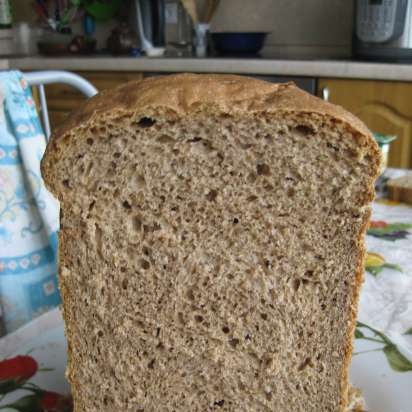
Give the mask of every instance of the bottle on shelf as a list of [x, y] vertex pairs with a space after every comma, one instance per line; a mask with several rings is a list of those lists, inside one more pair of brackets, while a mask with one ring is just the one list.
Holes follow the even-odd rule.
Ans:
[[9, 0], [0, 0], [0, 29], [11, 29], [12, 25], [12, 18], [10, 2]]

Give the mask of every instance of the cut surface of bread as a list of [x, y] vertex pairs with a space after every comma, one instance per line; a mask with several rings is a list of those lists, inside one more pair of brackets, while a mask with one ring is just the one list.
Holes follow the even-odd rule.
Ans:
[[42, 162], [43, 175], [50, 190], [60, 199], [62, 211], [60, 236], [59, 277], [69, 350], [68, 377], [72, 385], [75, 412], [116, 411], [150, 412], [261, 411], [341, 412], [347, 407], [348, 373], [359, 291], [362, 280], [364, 248], [363, 237], [369, 216], [374, 181], [379, 171], [379, 149], [364, 124], [346, 112], [309, 95], [290, 84], [273, 84], [234, 75], [186, 75], [155, 78], [125, 85], [92, 98], [52, 138]]

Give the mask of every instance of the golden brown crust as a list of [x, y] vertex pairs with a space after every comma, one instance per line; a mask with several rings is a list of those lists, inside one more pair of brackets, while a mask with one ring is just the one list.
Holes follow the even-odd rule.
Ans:
[[[146, 111], [154, 110], [161, 108], [181, 116], [189, 115], [206, 106], [216, 112], [235, 116], [254, 115], [281, 116], [282, 113], [293, 113], [297, 115], [304, 113], [312, 113], [344, 123], [352, 134], [359, 138], [371, 159], [376, 175], [378, 174], [380, 162], [380, 153], [370, 132], [361, 121], [340, 107], [332, 105], [302, 91], [292, 84], [275, 84], [240, 76], [222, 75], [204, 75], [182, 74], [147, 79], [143, 81], [127, 83], [115, 89], [103, 92], [88, 101], [70, 116], [68, 120], [55, 132], [49, 145], [42, 163], [42, 172], [48, 186], [53, 188], [53, 165], [64, 151], [66, 136], [71, 135], [79, 128], [91, 123], [93, 119], [104, 116], [115, 116], [123, 113], [144, 115]], [[353, 291], [353, 300], [350, 317], [350, 326], [344, 351], [345, 357], [342, 380], [342, 387], [346, 393], [348, 386], [347, 378], [352, 349], [352, 341], [355, 325], [359, 293], [363, 278], [363, 263], [364, 253], [363, 238], [367, 224], [365, 220], [363, 229], [359, 236], [359, 264]], [[342, 398], [342, 411], [346, 405], [346, 400]], [[62, 289], [62, 295], [69, 291]], [[372, 183], [369, 192], [373, 193]]]

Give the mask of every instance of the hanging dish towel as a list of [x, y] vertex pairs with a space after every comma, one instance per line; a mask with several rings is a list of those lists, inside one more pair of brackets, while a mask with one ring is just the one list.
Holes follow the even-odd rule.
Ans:
[[56, 269], [57, 235], [59, 220], [59, 208], [58, 203], [45, 188], [40, 174], [40, 161], [44, 153], [46, 142], [29, 86], [20, 72], [0, 72], [0, 303], [3, 325], [3, 333], [8, 333], [60, 303], [60, 296], [57, 288]]

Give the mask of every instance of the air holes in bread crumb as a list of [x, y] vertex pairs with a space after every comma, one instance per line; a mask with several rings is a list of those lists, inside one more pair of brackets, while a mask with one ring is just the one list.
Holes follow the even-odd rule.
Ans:
[[150, 268], [150, 264], [147, 260], [143, 259], [140, 260], [140, 267], [141, 265], [142, 269], [147, 270]]
[[247, 181], [250, 183], [254, 183], [256, 180], [257, 176], [256, 174], [252, 172], [252, 173], [249, 174], [247, 178]]
[[126, 199], [124, 202], [123, 200], [122, 206], [126, 209], [130, 210], [132, 208], [130, 204]]
[[91, 146], [92, 144], [93, 146], [94, 140], [91, 138], [87, 138], [86, 141], [87, 144]]
[[300, 287], [301, 281], [298, 279], [294, 279], [292, 282], [292, 287], [294, 291], [298, 291], [299, 287]]
[[239, 219], [238, 218], [234, 218], [233, 220], [233, 224], [238, 224], [239, 223]]
[[155, 359], [153, 359], [148, 363], [147, 367], [150, 369], [154, 369], [155, 361]]
[[175, 140], [171, 137], [167, 135], [161, 135], [157, 140], [159, 143], [164, 144], [171, 144], [175, 142]]
[[119, 152], [115, 152], [114, 154], [113, 152], [113, 157], [118, 159], [119, 158], [121, 157], [121, 153]]
[[200, 137], [197, 137], [187, 140], [188, 143], [195, 143], [200, 141], [203, 139]]
[[327, 141], [326, 146], [329, 148], [335, 151], [336, 152], [340, 151], [338, 150], [340, 149], [332, 144], [333, 143], [328, 142]]
[[264, 365], [266, 368], [270, 368], [273, 364], [273, 358], [271, 357], [266, 357], [264, 360]]
[[102, 330], [99, 330], [97, 334], [99, 338], [100, 336], [100, 338], [103, 337], [104, 334]]
[[302, 371], [309, 366], [309, 367], [313, 367], [313, 365], [312, 361], [310, 357], [308, 357], [299, 365], [298, 370], [298, 371]]
[[142, 117], [138, 122], [138, 126], [141, 128], [149, 128], [153, 126], [156, 122], [154, 119], [147, 117]]
[[228, 341], [230, 345], [231, 346], [236, 349], [237, 345], [238, 346], [240, 342], [240, 340], [236, 338], [232, 338], [234, 339], [231, 339]]
[[257, 167], [257, 174], [260, 175], [269, 176], [270, 174], [270, 169], [268, 165], [264, 164], [258, 164]]
[[96, 224], [95, 225], [95, 241], [96, 249], [100, 256], [102, 256], [103, 250], [103, 233], [100, 227]]
[[247, 150], [253, 147], [254, 147], [254, 145], [249, 143], [239, 143], [240, 147], [245, 150]]
[[69, 179], [66, 179], [62, 180], [63, 187], [64, 185], [67, 188], [71, 189], [71, 183]]
[[87, 176], [89, 176], [94, 166], [94, 162], [92, 161], [90, 161], [87, 165], [85, 169], [85, 173], [83, 173]]
[[220, 401], [215, 401], [214, 404], [215, 405], [219, 407], [223, 407], [225, 402], [224, 400], [218, 400]]
[[306, 125], [299, 125], [294, 128], [294, 129], [296, 132], [302, 135], [307, 136], [315, 134], [315, 130], [310, 126]]
[[211, 190], [206, 196], [206, 199], [209, 201], [214, 201], [216, 198], [218, 194], [219, 193], [215, 190]]
[[222, 329], [223, 333], [228, 334], [230, 331], [229, 327], [227, 326], [223, 326]]
[[142, 227], [142, 222], [140, 218], [141, 217], [135, 216], [132, 219], [132, 225], [134, 230], [138, 232], [140, 232]]
[[128, 286], [128, 281], [127, 279], [123, 279], [122, 284], [122, 288], [123, 290], [127, 290]]
[[203, 322], [203, 317], [200, 315], [195, 315], [194, 317], [195, 321], [199, 323]]
[[188, 290], [186, 295], [189, 300], [195, 300], [195, 298], [194, 293], [192, 289], [190, 289]]
[[266, 313], [261, 313], [261, 315], [260, 315], [263, 320], [267, 320], [268, 317]]
[[271, 184], [267, 183], [263, 186], [264, 190], [269, 191], [273, 191], [274, 189], [274, 188]]
[[138, 188], [144, 188], [146, 184], [145, 179], [143, 175], [135, 175], [131, 177], [130, 184], [133, 188], [135, 186]]

